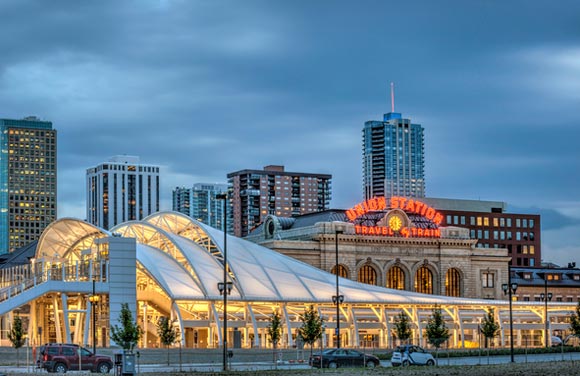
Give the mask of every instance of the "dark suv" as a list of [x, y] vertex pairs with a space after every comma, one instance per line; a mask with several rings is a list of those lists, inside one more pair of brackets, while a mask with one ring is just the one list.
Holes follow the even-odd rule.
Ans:
[[74, 344], [49, 343], [44, 345], [39, 348], [39, 356], [38, 366], [45, 369], [49, 372], [65, 373], [69, 370], [79, 370], [79, 355], [80, 361], [81, 370], [87, 370], [92, 372], [107, 373], [113, 368], [113, 363], [110, 356], [97, 355], [84, 348]]

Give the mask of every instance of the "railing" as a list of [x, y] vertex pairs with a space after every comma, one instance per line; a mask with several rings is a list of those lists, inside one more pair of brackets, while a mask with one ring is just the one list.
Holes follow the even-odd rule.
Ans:
[[0, 289], [0, 303], [19, 295], [28, 290], [49, 281], [76, 282], [92, 281], [93, 280], [100, 282], [106, 281], [108, 276], [108, 260], [102, 260], [95, 262], [92, 260], [85, 261], [77, 261], [69, 263], [60, 263], [38, 262], [30, 265], [29, 268], [24, 269], [20, 266], [14, 267], [16, 272], [6, 273], [11, 277], [0, 282], [2, 286], [7, 286]]

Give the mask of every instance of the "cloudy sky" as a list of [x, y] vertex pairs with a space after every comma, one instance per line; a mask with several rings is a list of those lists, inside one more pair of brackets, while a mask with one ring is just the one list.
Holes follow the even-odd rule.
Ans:
[[248, 168], [259, 169], [268, 164], [285, 164], [286, 170], [333, 174], [333, 208], [347, 208], [361, 200], [361, 132], [365, 120], [380, 120], [390, 109], [389, 82], [395, 82], [396, 110], [425, 128], [427, 196], [507, 201], [512, 211], [542, 213], [542, 259], [564, 265], [570, 261], [580, 261], [580, 1], [557, 1], [354, 1], [308, 0], [278, 1], [45, 1], [5, 0], [1, 2], [0, 118], [21, 118], [32, 114], [52, 122], [59, 133], [59, 216], [85, 217], [85, 170], [117, 154], [140, 155], [142, 162], [163, 166], [163, 209], [171, 209], [171, 188], [201, 182], [226, 182], [226, 173]]

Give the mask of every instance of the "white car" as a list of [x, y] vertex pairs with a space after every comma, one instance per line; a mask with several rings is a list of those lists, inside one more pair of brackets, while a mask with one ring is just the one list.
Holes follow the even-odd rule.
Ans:
[[435, 364], [435, 360], [432, 355], [419, 346], [411, 345], [401, 345], [396, 348], [392, 355], [391, 362], [393, 366], [425, 365], [429, 366], [433, 366]]

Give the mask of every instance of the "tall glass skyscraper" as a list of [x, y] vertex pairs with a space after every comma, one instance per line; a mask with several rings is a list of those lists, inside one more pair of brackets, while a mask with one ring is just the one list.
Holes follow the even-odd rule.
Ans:
[[178, 187], [174, 189], [172, 194], [173, 198], [173, 211], [180, 212], [196, 220], [218, 229], [223, 230], [223, 200], [216, 199], [216, 195], [223, 193], [227, 193], [228, 189], [227, 184], [209, 184], [199, 183], [194, 184], [192, 188]]
[[6, 253], [26, 245], [39, 238], [45, 228], [56, 219], [57, 209], [57, 131], [52, 129], [52, 122], [42, 121], [35, 117], [28, 117], [20, 120], [0, 119], [0, 254]]
[[424, 164], [424, 130], [420, 124], [412, 124], [410, 119], [402, 118], [401, 113], [391, 112], [384, 115], [383, 121], [367, 121], [364, 126], [363, 133], [363, 174], [364, 196], [365, 200], [375, 197], [403, 196], [408, 197], [425, 197]]

